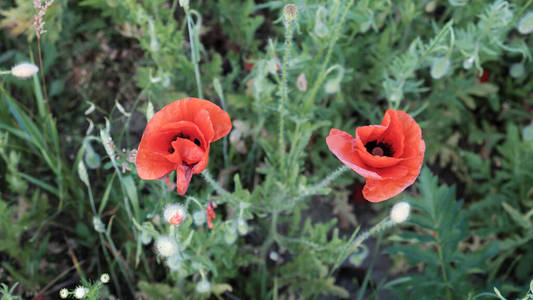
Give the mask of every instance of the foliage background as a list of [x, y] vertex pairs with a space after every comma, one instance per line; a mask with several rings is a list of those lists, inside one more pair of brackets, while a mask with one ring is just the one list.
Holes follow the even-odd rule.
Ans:
[[[533, 90], [531, 52], [533, 38], [517, 28], [532, 9], [532, 1], [434, 0], [295, 1], [299, 14], [289, 29], [281, 11], [288, 1], [191, 1], [189, 11], [182, 8], [183, 1], [56, 0], [45, 15], [47, 33], [40, 39], [46, 88], [37, 76], [28, 80], [0, 76], [0, 281], [6, 285], [0, 291], [5, 297], [54, 299], [60, 289], [84, 285], [106, 297], [164, 299], [224, 297], [229, 298], [345, 298], [452, 299], [526, 296], [533, 273], [533, 187]], [[180, 197], [160, 181], [141, 181], [128, 157], [138, 144], [148, 115], [174, 100], [199, 95], [227, 108], [235, 127], [231, 136], [212, 145], [209, 169], [225, 192], [195, 176], [186, 198]], [[323, 142], [331, 127], [351, 132], [358, 126], [378, 123], [388, 106], [408, 111], [421, 125], [427, 148], [424, 168], [416, 184], [400, 197], [371, 205], [356, 192], [364, 181], [353, 172], [345, 172], [328, 186], [316, 184], [341, 165]], [[0, 2], [0, 69], [5, 70], [22, 61], [38, 61], [37, 41], [31, 26], [35, 12], [31, 1], [9, 0]], [[158, 217], [166, 203], [185, 203], [191, 216], [213, 199], [219, 204], [214, 230], [195, 225], [192, 217], [173, 230]], [[390, 206], [403, 198], [415, 208], [408, 222], [368, 239], [365, 248], [350, 249], [358, 229], [365, 231], [388, 215]], [[171, 270], [145, 238], [171, 234], [181, 241], [183, 255], [179, 270]], [[211, 284], [210, 293], [197, 293], [197, 284], [206, 278]], [[284, 146], [279, 152], [280, 114], [285, 119]], [[96, 285], [97, 278], [105, 271], [111, 275], [110, 285]], [[282, 102], [284, 77], [287, 83], [287, 102]], [[197, 89], [196, 66], [200, 75], [201, 92]], [[286, 36], [292, 37], [288, 57]], [[248, 230], [236, 227], [244, 219]]]

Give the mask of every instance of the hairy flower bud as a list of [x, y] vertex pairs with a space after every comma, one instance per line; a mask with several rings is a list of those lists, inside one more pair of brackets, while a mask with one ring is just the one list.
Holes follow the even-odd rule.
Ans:
[[29, 63], [22, 63], [15, 65], [11, 70], [11, 74], [16, 77], [22, 79], [31, 77], [36, 74], [39, 70], [39, 69], [35, 64]]
[[530, 11], [522, 17], [518, 24], [518, 31], [523, 34], [529, 34], [533, 32], [533, 11]]
[[298, 7], [294, 4], [287, 4], [283, 9], [283, 14], [285, 21], [289, 23], [293, 21], [297, 18], [298, 14]]
[[442, 57], [438, 58], [432, 63], [431, 68], [430, 74], [432, 78], [436, 79], [440, 79], [441, 78], [448, 73], [448, 72], [450, 65], [450, 60], [446, 57]]
[[168, 236], [159, 236], [156, 241], [155, 243], [155, 247], [157, 251], [161, 256], [165, 257], [169, 257], [176, 254], [178, 250], [178, 246], [176, 240]]
[[409, 217], [410, 211], [410, 205], [406, 202], [399, 202], [394, 205], [391, 211], [390, 217], [393, 222], [397, 224], [400, 223], [404, 222]]
[[524, 64], [520, 63], [516, 63], [512, 65], [511, 64], [510, 72], [510, 76], [514, 78], [519, 78], [523, 76], [525, 72], [525, 69]]
[[204, 212], [200, 210], [193, 213], [193, 220], [196, 226], [200, 226], [204, 224], [206, 220], [206, 216]]
[[201, 294], [210, 292], [211, 288], [209, 280], [203, 279], [197, 283], [196, 288], [196, 292]]
[[187, 214], [187, 213], [184, 207], [180, 204], [169, 204], [164, 208], [163, 215], [164, 219], [168, 222], [176, 226], [180, 225], [182, 221], [186, 218]]

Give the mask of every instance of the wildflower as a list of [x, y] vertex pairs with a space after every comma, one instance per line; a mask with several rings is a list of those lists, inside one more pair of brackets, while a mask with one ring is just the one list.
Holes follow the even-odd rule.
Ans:
[[39, 69], [35, 64], [24, 62], [26, 63], [21, 63], [14, 66], [11, 70], [11, 74], [16, 77], [22, 79], [28, 78], [31, 77], [36, 74], [39, 70]]
[[362, 176], [366, 178], [366, 183], [363, 189], [363, 197], [372, 202], [378, 202], [388, 199], [397, 195], [414, 182], [420, 172], [424, 155], [425, 147], [420, 127], [412, 117], [405, 112], [388, 109], [380, 125], [363, 126], [356, 129], [355, 138], [346, 132], [332, 128], [326, 140], [329, 148], [343, 163]]
[[176, 254], [178, 249], [178, 247], [177, 242], [173, 238], [166, 236], [159, 236], [156, 241], [155, 243], [155, 247], [157, 251], [161, 256], [165, 257], [169, 257]]
[[59, 294], [62, 299], [66, 299], [68, 296], [69, 295], [69, 291], [65, 288], [64, 288], [60, 290]]
[[109, 282], [110, 278], [109, 274], [105, 273], [103, 273], [100, 277], [100, 281], [105, 284]]
[[195, 98], [186, 98], [174, 102], [166, 106], [154, 115], [147, 124], [138, 149], [136, 160], [136, 164], [139, 177], [146, 180], [152, 180], [159, 179], [176, 169], [176, 178], [177, 190], [180, 195], [186, 194], [192, 175], [202, 172], [207, 166], [210, 144], [228, 134], [232, 127], [229, 115], [219, 107], [209, 101]]
[[204, 279], [203, 279], [197, 283], [196, 288], [196, 292], [201, 294], [203, 293], [207, 293], [211, 290], [210, 288], [210, 284], [208, 280]]
[[84, 298], [87, 293], [88, 293], [88, 289], [87, 288], [82, 286], [78, 286], [74, 291], [74, 297], [78, 299], [80, 299]]
[[212, 218], [213, 220], [216, 216], [212, 202], [209, 202], [206, 208], [206, 213], [208, 225], [208, 226], [211, 230], [213, 227]]
[[163, 215], [164, 219], [168, 222], [176, 226], [180, 225], [182, 221], [186, 218], [187, 214], [185, 208], [180, 204], [169, 204], [164, 208]]
[[391, 220], [396, 224], [404, 222], [409, 217], [410, 211], [410, 205], [406, 202], [399, 202], [394, 205], [391, 211], [390, 216]]

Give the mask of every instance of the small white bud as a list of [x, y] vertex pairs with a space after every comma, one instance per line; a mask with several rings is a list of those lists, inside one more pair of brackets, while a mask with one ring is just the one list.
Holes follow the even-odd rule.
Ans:
[[181, 268], [182, 264], [182, 260], [180, 255], [177, 254], [172, 256], [167, 259], [166, 263], [170, 270], [175, 271], [179, 270]]
[[237, 239], [237, 234], [236, 229], [233, 223], [233, 221], [226, 229], [226, 231], [224, 237], [225, 242], [229, 245], [233, 244]]
[[473, 65], [474, 59], [474, 57], [470, 57], [466, 59], [463, 62], [463, 68], [467, 70], [471, 69]]
[[87, 288], [82, 286], [78, 286], [74, 291], [74, 297], [78, 299], [80, 299], [84, 298], [87, 293], [88, 293], [88, 289]]
[[447, 74], [450, 66], [450, 62], [448, 58], [446, 57], [441, 57], [436, 59], [433, 63], [431, 67], [430, 75], [435, 79], [439, 79], [443, 77], [443, 76]]
[[59, 294], [62, 299], [66, 299], [68, 296], [69, 295], [69, 291], [65, 288], [64, 288], [60, 290]]
[[331, 94], [338, 92], [340, 88], [340, 84], [338, 80], [336, 79], [332, 79], [334, 80], [330, 80], [325, 84], [324, 88], [326, 92], [326, 93]]
[[169, 223], [170, 223], [176, 226], [180, 225], [182, 221], [186, 219], [187, 215], [187, 213], [184, 207], [180, 204], [169, 204], [164, 208], [163, 215], [164, 219]]
[[435, 0], [431, 0], [433, 1], [428, 2], [425, 7], [425, 11], [428, 13], [430, 13], [434, 12], [437, 6], [437, 1]]
[[390, 217], [393, 222], [397, 224], [406, 221], [409, 216], [410, 212], [410, 205], [406, 202], [399, 202], [394, 205], [391, 211]]
[[31, 77], [36, 74], [39, 70], [39, 69], [35, 64], [29, 63], [22, 63], [15, 65], [11, 70], [12, 75], [18, 78], [22, 79]]
[[512, 65], [510, 69], [510, 76], [514, 78], [519, 78], [523, 76], [525, 72], [525, 68], [523, 64], [521, 63], [516, 63]]
[[193, 213], [193, 219], [196, 226], [201, 226], [205, 223], [206, 219], [206, 216], [204, 211], [203, 211], [200, 210]]
[[246, 235], [248, 231], [248, 225], [246, 221], [247, 220], [242, 219], [238, 219], [237, 224], [237, 229], [240, 235]]
[[155, 247], [157, 251], [161, 256], [165, 257], [169, 257], [176, 254], [178, 250], [178, 246], [176, 240], [170, 237], [166, 236], [159, 236], [156, 241], [155, 243]]
[[533, 32], [533, 11], [531, 11], [529, 12], [523, 16], [519, 22], [518, 27], [518, 31], [522, 34], [529, 34]]
[[109, 274], [105, 273], [103, 273], [100, 277], [100, 281], [105, 284], [109, 282], [110, 278]]
[[152, 237], [148, 232], [144, 231], [142, 231], [140, 236], [141, 242], [143, 245], [147, 245], [151, 243], [152, 239]]
[[93, 226], [95, 230], [96, 231], [100, 233], [104, 233], [105, 231], [105, 226], [103, 222], [101, 221], [99, 217], [95, 216], [93, 216]]
[[210, 286], [210, 282], [204, 279], [203, 279], [197, 283], [196, 288], [196, 292], [201, 294], [210, 292], [211, 288]]

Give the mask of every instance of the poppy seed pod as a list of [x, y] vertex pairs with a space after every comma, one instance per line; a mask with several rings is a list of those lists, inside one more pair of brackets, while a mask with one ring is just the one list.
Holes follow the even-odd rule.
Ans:
[[29, 63], [22, 63], [15, 65], [11, 70], [11, 74], [16, 77], [19, 78], [23, 79], [31, 77], [36, 74], [39, 70], [39, 69], [35, 64]]
[[294, 4], [288, 4], [284, 6], [283, 10], [283, 14], [285, 21], [289, 23], [293, 21], [297, 18], [298, 14], [298, 7]]

